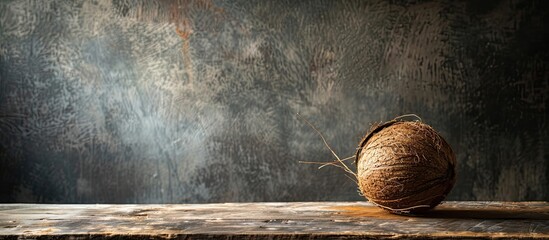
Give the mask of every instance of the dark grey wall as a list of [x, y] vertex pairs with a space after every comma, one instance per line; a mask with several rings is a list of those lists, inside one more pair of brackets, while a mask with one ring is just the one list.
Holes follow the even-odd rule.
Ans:
[[457, 153], [459, 164], [459, 180], [450, 197], [455, 200], [549, 200], [549, 135], [547, 106], [549, 93], [548, 1], [248, 1], [0, 1], [0, 202], [152, 203], [170, 202], [360, 200], [356, 187], [340, 170], [299, 164], [298, 160], [327, 161], [333, 159], [318, 137], [295, 113], [300, 114], [316, 124], [341, 156], [350, 156], [370, 124], [406, 113], [415, 113], [442, 133]]

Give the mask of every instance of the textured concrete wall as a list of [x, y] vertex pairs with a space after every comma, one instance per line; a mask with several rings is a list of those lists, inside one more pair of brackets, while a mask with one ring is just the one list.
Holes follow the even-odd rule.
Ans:
[[549, 135], [547, 103], [549, 94], [548, 1], [248, 1], [107, 1], [0, 1], [0, 201], [35, 202], [119, 202], [133, 203], [250, 201], [360, 200], [356, 187], [339, 169], [300, 164], [298, 160], [327, 161], [333, 159], [318, 137], [295, 113], [300, 114], [316, 124], [341, 156], [352, 156], [360, 139], [371, 123], [414, 112], [442, 133], [457, 153], [459, 180], [449, 199], [472, 200], [549, 200]]

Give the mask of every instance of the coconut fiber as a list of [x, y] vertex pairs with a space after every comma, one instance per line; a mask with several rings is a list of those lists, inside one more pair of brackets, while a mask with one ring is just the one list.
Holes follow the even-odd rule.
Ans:
[[382, 208], [398, 214], [417, 213], [433, 208], [441, 202], [451, 190], [456, 180], [455, 168], [456, 164], [455, 155], [448, 143], [430, 126], [419, 121], [401, 121], [393, 120], [374, 127], [369, 132], [360, 143], [356, 154], [357, 176], [360, 190], [367, 199]]

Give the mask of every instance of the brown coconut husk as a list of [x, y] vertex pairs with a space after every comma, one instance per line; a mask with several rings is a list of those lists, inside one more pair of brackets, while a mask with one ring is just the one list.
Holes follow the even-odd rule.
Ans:
[[368, 200], [384, 209], [397, 214], [418, 213], [432, 208], [439, 204], [451, 190], [455, 183], [456, 179], [455, 169], [456, 163], [455, 155], [448, 143], [430, 126], [419, 121], [407, 121], [393, 120], [373, 127], [361, 141], [355, 155], [355, 162], [357, 166], [357, 178], [360, 191]]

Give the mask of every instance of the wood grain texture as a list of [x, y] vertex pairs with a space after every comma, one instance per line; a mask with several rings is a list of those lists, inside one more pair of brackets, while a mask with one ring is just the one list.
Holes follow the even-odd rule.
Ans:
[[297, 161], [331, 161], [332, 157], [315, 133], [295, 115], [299, 113], [320, 128], [339, 156], [351, 156], [370, 124], [408, 113], [417, 113], [447, 140], [457, 154], [458, 181], [448, 200], [549, 200], [549, 110], [549, 0], [438, 1], [387, 0], [96, 0], [0, 0], [0, 202], [79, 203], [185, 203], [267, 201], [363, 201], [357, 193], [357, 187], [337, 169], [301, 164]]
[[296, 202], [294, 203], [238, 203], [204, 204], [148, 205], [47, 205], [25, 204], [0, 204], [0, 239], [21, 238], [59, 238], [74, 237], [78, 239], [103, 237], [108, 238], [178, 238], [188, 239], [217, 237], [215, 238], [280, 239], [319, 239], [332, 238], [343, 239], [388, 238], [394, 239], [409, 238], [425, 239], [464, 238], [549, 238], [549, 202], [447, 202], [427, 214], [415, 216], [407, 216], [393, 215], [366, 202]]

